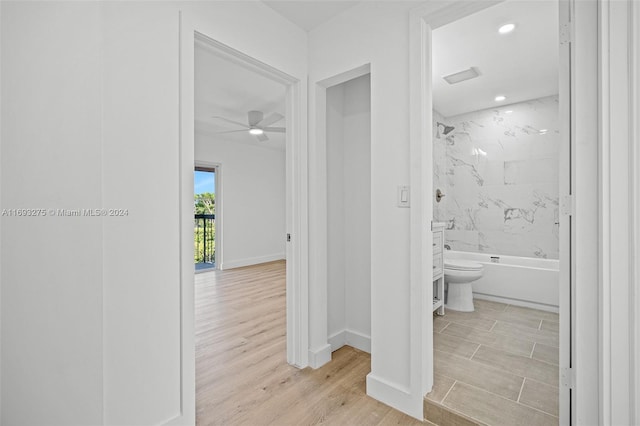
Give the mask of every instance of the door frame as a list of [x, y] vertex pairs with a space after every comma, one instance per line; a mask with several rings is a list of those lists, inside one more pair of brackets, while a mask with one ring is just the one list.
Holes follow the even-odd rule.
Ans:
[[410, 156], [411, 160], [410, 183], [410, 197], [411, 201], [410, 218], [410, 299], [417, 302], [411, 305], [410, 315], [411, 333], [410, 360], [411, 382], [410, 389], [414, 397], [422, 397], [432, 390], [434, 378], [433, 355], [433, 322], [432, 309], [433, 289], [431, 284], [433, 261], [432, 235], [431, 226], [433, 214], [433, 178], [432, 174], [433, 156], [432, 119], [433, 97], [431, 84], [432, 78], [431, 37], [432, 30], [499, 3], [504, 0], [481, 1], [483, 2], [463, 1], [451, 3], [438, 2], [425, 4], [410, 11], [409, 69], [410, 91]]
[[[638, 149], [640, 100], [640, 6], [637, 1], [598, 0], [594, 14], [598, 21], [598, 32], [595, 41], [599, 48], [597, 57], [598, 75], [597, 83], [599, 108], [597, 112], [598, 152], [597, 160], [598, 176], [597, 182], [600, 255], [599, 276], [598, 326], [600, 331], [599, 372], [598, 376], [600, 393], [598, 420], [599, 424], [640, 424], [640, 305], [638, 244], [640, 233], [639, 205], [640, 195], [640, 153]], [[575, 380], [581, 381], [579, 374]]]
[[[573, 351], [569, 352], [568, 342], [561, 343], [561, 361], [570, 363], [571, 368], [564, 371], [565, 377], [560, 377], [563, 389], [571, 397], [563, 396], [560, 422], [565, 424], [599, 418], [599, 379], [593, 372], [600, 371], [598, 315], [593, 314], [599, 311], [598, 274], [599, 265], [598, 236], [598, 174], [593, 172], [598, 169], [598, 130], [597, 3], [593, 1], [560, 0], [561, 16], [566, 16], [572, 21], [567, 30], [572, 44], [578, 43], [580, 48], [567, 52], [571, 66], [569, 70], [571, 112], [570, 123], [563, 124], [560, 128], [572, 130], [565, 140], [572, 150], [568, 154], [572, 194], [560, 193], [565, 205], [565, 217], [579, 217], [568, 231], [560, 232], [576, 251], [570, 251], [570, 261], [561, 262], [561, 336], [569, 341]], [[423, 300], [421, 314], [411, 313], [412, 342], [411, 359], [424, 359], [421, 367], [422, 391], [426, 394], [433, 387], [433, 346], [431, 306], [432, 288], [429, 284], [432, 265], [432, 238], [429, 223], [433, 213], [431, 200], [433, 196], [431, 170], [433, 165], [431, 62], [431, 30], [501, 2], [501, 0], [481, 2], [461, 1], [447, 4], [439, 3], [424, 5], [412, 10], [410, 17], [410, 154], [412, 159], [411, 176], [411, 235], [416, 237], [411, 240], [411, 300]], [[579, 296], [574, 282], [579, 279], [581, 283]], [[563, 312], [562, 305], [570, 305], [569, 312]], [[568, 184], [562, 191], [568, 191]], [[570, 409], [567, 401], [572, 401]]]
[[308, 366], [308, 202], [307, 187], [308, 177], [306, 123], [303, 119], [306, 113], [306, 105], [303, 101], [306, 97], [306, 80], [301, 80], [217, 40], [209, 35], [218, 33], [210, 23], [195, 14], [181, 11], [179, 15], [179, 148], [176, 154], [178, 158], [179, 188], [180, 252], [180, 326], [181, 348], [180, 389], [181, 414], [165, 424], [195, 424], [195, 311], [193, 248], [193, 181], [195, 134], [195, 117], [194, 110], [195, 88], [194, 62], [196, 42], [204, 43], [222, 57], [282, 84], [286, 87], [286, 114], [287, 120], [286, 143], [286, 233], [292, 236], [286, 244], [286, 354], [288, 364], [301, 368]]
[[371, 65], [367, 63], [317, 82], [314, 87], [310, 87], [309, 90], [314, 90], [316, 107], [315, 152], [317, 171], [315, 177], [317, 181], [316, 186], [317, 194], [315, 198], [317, 205], [322, 207], [314, 210], [318, 216], [317, 226], [314, 230], [314, 245], [317, 249], [314, 259], [317, 265], [316, 279], [321, 285], [316, 288], [313, 295], [316, 302], [322, 300], [326, 303], [315, 303], [310, 309], [311, 324], [309, 340], [309, 366], [315, 369], [319, 368], [332, 359], [332, 348], [329, 342], [328, 324], [328, 239], [327, 206], [328, 202], [327, 179], [327, 143], [326, 139], [327, 121], [326, 113], [327, 103], [327, 92], [329, 88], [363, 76], [371, 73]]
[[[223, 260], [223, 252], [222, 248], [223, 236], [223, 228], [222, 224], [223, 214], [222, 178], [222, 165], [219, 163], [196, 160], [194, 170], [209, 171], [215, 173], [215, 212], [214, 216], [215, 236], [214, 240], [215, 248], [215, 265], [213, 270], [220, 270]], [[213, 269], [208, 269], [200, 272], [210, 271]]]

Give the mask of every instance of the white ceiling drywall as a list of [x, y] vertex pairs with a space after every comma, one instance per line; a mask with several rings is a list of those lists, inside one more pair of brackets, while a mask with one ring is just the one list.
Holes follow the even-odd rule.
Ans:
[[[266, 133], [270, 141], [260, 142], [246, 131], [227, 133], [219, 133], [241, 129], [241, 127], [213, 118], [219, 116], [242, 123], [247, 123], [247, 113], [251, 110], [263, 111], [265, 117], [274, 112], [285, 116], [285, 99], [286, 89], [284, 85], [230, 61], [217, 56], [209, 47], [202, 43], [197, 43], [195, 59], [195, 112], [196, 130], [210, 138], [249, 144], [285, 150], [285, 133]], [[272, 124], [271, 127], [286, 127], [285, 118], [280, 121]]]
[[358, 1], [331, 0], [317, 1], [309, 0], [269, 1], [262, 2], [277, 12], [293, 23], [306, 31], [309, 31], [360, 2]]
[[[538, 1], [509, 0], [439, 28], [433, 31], [433, 107], [444, 116], [449, 117], [464, 113], [551, 95], [558, 93], [558, 5], [556, 1]], [[480, 77], [451, 85], [441, 77], [476, 66], [480, 73]], [[498, 28], [505, 23], [516, 23], [515, 31], [505, 35], [498, 34]], [[503, 95], [508, 98], [503, 102], [497, 102], [493, 99], [498, 95]]]

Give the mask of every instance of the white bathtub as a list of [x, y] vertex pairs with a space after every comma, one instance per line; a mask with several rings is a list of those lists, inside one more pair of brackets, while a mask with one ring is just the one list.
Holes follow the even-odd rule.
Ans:
[[559, 300], [559, 261], [555, 260], [486, 254], [445, 250], [445, 258], [450, 258], [470, 260], [483, 264], [484, 270], [482, 278], [472, 283], [474, 298], [483, 299], [554, 312], [558, 312]]

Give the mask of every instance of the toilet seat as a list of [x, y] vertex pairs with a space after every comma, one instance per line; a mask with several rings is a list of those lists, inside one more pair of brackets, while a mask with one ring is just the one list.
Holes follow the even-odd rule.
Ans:
[[446, 259], [446, 257], [444, 261], [445, 265], [445, 269], [453, 270], [458, 271], [479, 271], [483, 269], [483, 265], [479, 263], [471, 261], [458, 259]]

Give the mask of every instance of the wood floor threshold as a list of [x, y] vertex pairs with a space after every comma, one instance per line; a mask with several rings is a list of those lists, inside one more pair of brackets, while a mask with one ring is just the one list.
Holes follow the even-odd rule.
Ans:
[[424, 401], [424, 408], [423, 410], [426, 424], [432, 424], [440, 426], [477, 426], [479, 425], [486, 426], [485, 424], [452, 409], [438, 402], [425, 398]]

